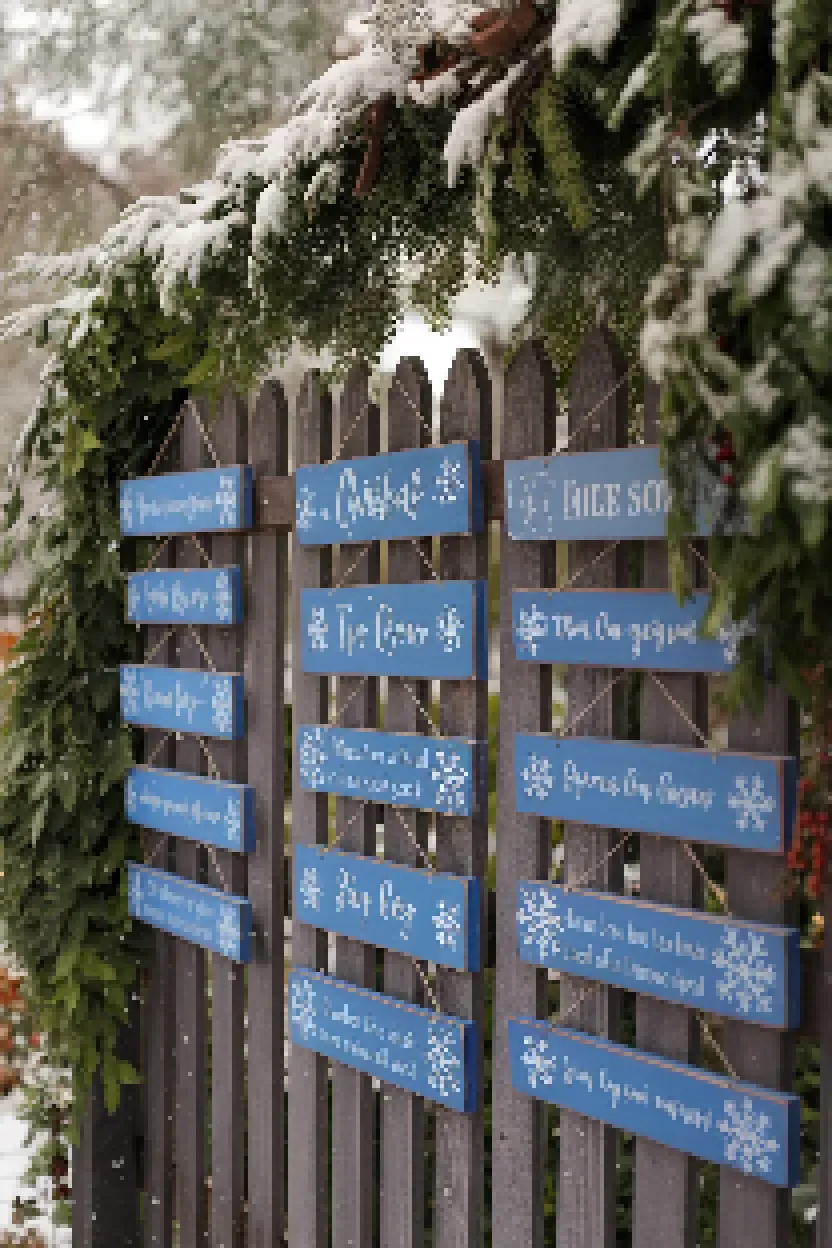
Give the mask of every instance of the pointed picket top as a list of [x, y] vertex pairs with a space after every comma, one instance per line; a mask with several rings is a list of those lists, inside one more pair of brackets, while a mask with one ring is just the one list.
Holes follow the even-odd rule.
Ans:
[[442, 432], [442, 440], [446, 442], [469, 438], [479, 439], [482, 460], [491, 457], [491, 410], [492, 404], [491, 383], [487, 368], [481, 354], [472, 348], [463, 348], [456, 355], [447, 378], [440, 403]]
[[615, 336], [604, 325], [591, 330], [582, 343], [573, 367], [569, 389], [570, 421], [570, 437], [569, 450], [576, 451], [625, 446], [627, 442], [628, 397], [627, 390], [627, 362]]
[[532, 339], [523, 343], [508, 365], [505, 384], [506, 394], [505, 410], [512, 415], [505, 423], [502, 432], [502, 458], [510, 458], [547, 453], [554, 447], [556, 404], [556, 372], [540, 340]]
[[409, 356], [401, 359], [397, 364], [390, 387], [388, 401], [388, 451], [393, 452], [419, 446], [429, 446], [432, 441], [432, 391], [426, 368], [419, 357]]

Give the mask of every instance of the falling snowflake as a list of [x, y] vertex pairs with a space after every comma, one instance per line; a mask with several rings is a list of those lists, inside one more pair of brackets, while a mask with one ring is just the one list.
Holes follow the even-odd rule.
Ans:
[[226, 834], [229, 845], [239, 845], [240, 841], [242, 825], [241, 816], [241, 803], [239, 799], [229, 798], [226, 813], [224, 819]]
[[453, 1094], [459, 1094], [461, 1087], [460, 1079], [462, 1063], [456, 1051], [458, 1044], [458, 1037], [455, 1030], [439, 1023], [432, 1023], [429, 1027], [426, 1061], [429, 1068], [427, 1084], [435, 1090], [439, 1098], [446, 1099]]
[[128, 614], [131, 618], [136, 616], [139, 612], [141, 605], [141, 594], [137, 586], [131, 580], [128, 590]]
[[312, 650], [327, 650], [327, 645], [326, 637], [328, 632], [328, 626], [325, 616], [325, 608], [312, 608], [310, 621], [307, 627], [307, 632], [311, 642]]
[[233, 726], [233, 706], [232, 683], [230, 678], [223, 678], [216, 681], [212, 697], [212, 723], [218, 735], [227, 736], [231, 733]]
[[318, 911], [320, 899], [323, 891], [319, 881], [319, 875], [316, 867], [304, 867], [302, 877], [298, 887], [300, 894], [307, 909]]
[[240, 936], [239, 915], [235, 906], [225, 904], [221, 904], [217, 933], [220, 952], [227, 958], [240, 958]]
[[215, 597], [217, 618], [221, 621], [230, 621], [232, 616], [232, 596], [229, 572], [224, 570], [217, 573], [215, 588]]
[[737, 813], [736, 825], [739, 830], [746, 831], [752, 824], [755, 831], [761, 833], [765, 831], [767, 821], [765, 817], [770, 815], [776, 810], [776, 799], [771, 795], [766, 793], [763, 778], [758, 774], [751, 776], [750, 785], [748, 777], [741, 775], [735, 776], [735, 785], [737, 792], [728, 797], [728, 805]]
[[443, 461], [442, 466], [436, 478], [435, 483], [437, 493], [434, 497], [440, 505], [456, 502], [465, 485], [461, 463], [452, 461], [447, 455]]
[[122, 531], [129, 532], [133, 526], [133, 503], [132, 492], [126, 491], [122, 493], [120, 501], [120, 510]]
[[123, 669], [120, 685], [120, 693], [122, 713], [127, 716], [137, 716], [140, 710], [140, 694], [138, 672], [135, 667], [127, 667]]
[[301, 1034], [304, 1041], [317, 1034], [317, 1012], [315, 1001], [317, 994], [309, 980], [303, 979], [297, 979], [292, 982], [291, 993], [291, 1021]]
[[323, 787], [325, 783], [325, 777], [323, 765], [327, 760], [328, 756], [322, 745], [323, 735], [320, 729], [309, 729], [302, 733], [298, 748], [300, 776], [304, 785], [312, 790]]
[[465, 626], [464, 621], [455, 607], [446, 604], [444, 614], [437, 617], [437, 630], [443, 644], [444, 650], [448, 653], [461, 648], [463, 634]]
[[314, 495], [308, 486], [304, 485], [299, 489], [296, 500], [296, 528], [305, 531], [311, 528], [311, 521], [316, 518], [317, 513], [313, 505]]
[[126, 793], [127, 809], [130, 815], [135, 815], [138, 803], [138, 795], [134, 777], [129, 775], [126, 782]]
[[437, 782], [435, 798], [437, 808], [449, 813], [466, 809], [467, 803], [467, 794], [466, 789], [469, 778], [468, 770], [462, 766], [461, 756], [456, 749], [450, 748], [438, 748], [435, 753], [436, 765], [431, 772], [432, 779]]
[[141, 917], [141, 910], [144, 897], [144, 893], [141, 873], [139, 871], [131, 872], [129, 889], [131, 910], [137, 917]]
[[462, 925], [459, 917], [461, 908], [459, 904], [454, 904], [448, 907], [444, 900], [440, 900], [437, 912], [433, 915], [432, 920], [436, 933], [437, 943], [455, 952], [457, 948], [457, 938], [462, 929]]
[[235, 477], [221, 475], [215, 501], [220, 508], [220, 526], [225, 527], [234, 527], [237, 522], [238, 498]]
[[535, 658], [539, 643], [548, 635], [548, 617], [534, 603], [530, 612], [522, 608], [519, 613], [519, 620], [515, 628], [516, 636], [531, 653]]
[[535, 1040], [532, 1036], [526, 1035], [524, 1039], [524, 1050], [520, 1059], [526, 1068], [528, 1081], [531, 1088], [536, 1090], [538, 1082], [546, 1086], [552, 1086], [557, 1064], [557, 1057], [547, 1053], [546, 1039]]
[[744, 932], [735, 928], [727, 928], [722, 939], [722, 946], [712, 953], [712, 962], [715, 968], [724, 972], [723, 977], [717, 982], [717, 989], [720, 999], [728, 1003], [735, 1003], [743, 1014], [771, 1013], [773, 1006], [772, 989], [777, 979], [777, 971], [768, 958], [768, 951], [764, 936], [753, 932]]
[[521, 774], [522, 778], [525, 782], [524, 791], [527, 796], [536, 798], [541, 802], [546, 800], [554, 786], [554, 778], [552, 774], [550, 759], [540, 758], [535, 754], [531, 754]]
[[724, 1137], [724, 1160], [738, 1165], [746, 1175], [768, 1175], [772, 1167], [772, 1157], [779, 1152], [778, 1141], [769, 1133], [774, 1121], [765, 1113], [756, 1113], [750, 1097], [744, 1097], [741, 1106], [735, 1101], [725, 1101], [724, 1106], [725, 1118], [717, 1123], [718, 1129]]
[[561, 947], [559, 938], [563, 930], [563, 919], [558, 910], [557, 902], [551, 891], [547, 888], [534, 886], [521, 889], [522, 906], [516, 912], [516, 920], [518, 933], [524, 947], [535, 947], [540, 961], [545, 963], [552, 955], [559, 953]]

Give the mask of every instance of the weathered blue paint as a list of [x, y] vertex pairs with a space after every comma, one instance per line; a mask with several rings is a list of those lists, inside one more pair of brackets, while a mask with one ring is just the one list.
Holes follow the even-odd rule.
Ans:
[[174, 624], [185, 623], [229, 626], [241, 623], [243, 616], [243, 606], [240, 571], [237, 567], [185, 570], [163, 570], [132, 574], [128, 578], [128, 620], [142, 624]]
[[472, 1112], [477, 1106], [476, 1031], [474, 1022], [438, 1013], [345, 983], [316, 971], [293, 969], [288, 976], [290, 1033], [291, 1042], [460, 1112]]
[[436, 535], [469, 534], [481, 530], [483, 521], [479, 442], [471, 441], [340, 461], [329, 464], [300, 466], [295, 477], [296, 507], [296, 532], [301, 545], [324, 545]]
[[298, 727], [297, 742], [300, 781], [303, 788], [387, 804], [467, 817], [474, 813], [479, 791], [486, 776], [486, 744], [469, 742], [456, 738], [433, 738], [411, 733], [388, 733], [371, 730], [343, 729], [322, 725], [306, 725]]
[[196, 775], [143, 766], [130, 770], [125, 783], [125, 809], [128, 820], [149, 828], [233, 851], [251, 853], [256, 849], [255, 822], [255, 792], [251, 786], [215, 781]]
[[[656, 446], [570, 454], [506, 462], [505, 469], [506, 527], [511, 538], [522, 540], [573, 540], [664, 539], [672, 499]], [[703, 481], [693, 502], [695, 535], [709, 536], [713, 527], [714, 509], [709, 490], [710, 482]]]
[[242, 675], [210, 673], [202, 670], [174, 669], [136, 665], [123, 665], [120, 669], [120, 693], [122, 718], [125, 722], [170, 731], [184, 732], [216, 737], [228, 740], [242, 737], [244, 729], [244, 688]]
[[509, 1051], [513, 1086], [520, 1091], [702, 1159], [734, 1168], [778, 1187], [795, 1187], [800, 1179], [800, 1101], [797, 1096], [781, 1094], [569, 1030], [532, 1020], [508, 1019]]
[[750, 633], [749, 626], [730, 623], [721, 627], [715, 640], [699, 636], [699, 627], [705, 615], [710, 596], [699, 592], [680, 606], [672, 593], [661, 591], [612, 591], [578, 590], [563, 591], [519, 590], [512, 594], [512, 625], [517, 659], [545, 663], [717, 673], [730, 671], [736, 663], [739, 640]]
[[130, 862], [128, 866], [128, 909], [131, 917], [237, 962], [249, 963], [252, 956], [252, 909], [248, 899], [209, 888], [161, 870]]
[[786, 1030], [800, 1026], [800, 937], [797, 929], [745, 922], [612, 895], [565, 889], [549, 882], [523, 881], [517, 884], [516, 933], [519, 954], [528, 962], [721, 1015]]
[[586, 738], [517, 734], [515, 751], [516, 809], [520, 812], [606, 827], [617, 827], [694, 841], [772, 853], [785, 853], [791, 845], [797, 800], [798, 766], [796, 758], [722, 753]]
[[121, 533], [125, 536], [159, 536], [168, 534], [237, 531], [251, 528], [253, 511], [253, 473], [250, 465], [232, 466], [186, 473], [175, 473], [123, 481], [120, 486]]
[[305, 923], [387, 949], [410, 954], [415, 958], [465, 971], [480, 970], [480, 880], [408, 867], [316, 846], [296, 846], [294, 860], [294, 916]]
[[303, 667], [305, 672], [409, 677], [425, 679], [487, 679], [487, 602], [485, 581], [451, 581], [321, 590], [301, 590], [300, 624]]

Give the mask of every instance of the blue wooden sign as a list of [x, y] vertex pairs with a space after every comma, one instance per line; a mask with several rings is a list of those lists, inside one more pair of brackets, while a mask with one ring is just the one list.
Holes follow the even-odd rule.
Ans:
[[243, 615], [240, 569], [236, 567], [173, 571], [163, 570], [132, 574], [128, 578], [128, 620], [141, 624], [176, 624], [183, 623], [230, 626], [241, 622]]
[[295, 476], [296, 506], [296, 531], [300, 544], [312, 545], [340, 544], [447, 534], [469, 534], [481, 530], [483, 521], [478, 442], [474, 441], [353, 459], [325, 465], [299, 466]]
[[401, 676], [425, 679], [486, 679], [488, 661], [486, 584], [483, 580], [389, 585], [328, 590], [302, 589], [300, 616], [303, 670], [311, 673]]
[[605, 894], [567, 890], [547, 882], [524, 881], [517, 884], [516, 924], [518, 952], [528, 962], [729, 1017], [786, 1030], [800, 1026], [799, 930], [746, 922]]
[[739, 642], [752, 631], [747, 624], [728, 623], [721, 626], [715, 639], [701, 637], [698, 630], [708, 608], [709, 594], [697, 593], [680, 606], [672, 593], [662, 591], [592, 590], [549, 591], [523, 589], [512, 594], [512, 626], [517, 658], [531, 662], [677, 671], [722, 673], [732, 670], [737, 660]]
[[290, 1032], [291, 1042], [460, 1112], [472, 1112], [477, 1104], [476, 1028], [473, 1022], [441, 1014], [345, 983], [318, 972], [295, 969], [288, 976]]
[[790, 848], [797, 805], [798, 764], [795, 758], [722, 753], [586, 738], [517, 734], [515, 750], [516, 809], [520, 812], [606, 827], [619, 827], [692, 841], [781, 854]]
[[733, 1168], [779, 1187], [795, 1187], [800, 1180], [800, 1099], [796, 1096], [778, 1093], [604, 1041], [588, 1035], [532, 1020], [508, 1019], [509, 1051], [513, 1086], [520, 1091], [702, 1159]]
[[122, 719], [126, 722], [167, 731], [185, 732], [227, 739], [237, 739], [243, 736], [244, 704], [243, 676], [236, 674], [217, 674], [199, 670], [177, 669], [136, 665], [123, 665], [120, 669], [120, 694]]
[[249, 963], [252, 956], [252, 912], [250, 902], [245, 898], [228, 894], [190, 881], [164, 871], [131, 862], [128, 866], [128, 909], [131, 917], [237, 962]]
[[125, 536], [157, 536], [182, 533], [217, 532], [237, 531], [251, 528], [253, 507], [252, 470], [247, 464], [185, 473], [175, 473], [123, 481], [120, 486], [121, 533]]
[[480, 970], [480, 891], [479, 880], [408, 867], [320, 847], [298, 845], [294, 852], [294, 915], [304, 923], [440, 965], [466, 971]]
[[251, 786], [215, 781], [196, 775], [143, 766], [138, 766], [129, 772], [125, 785], [125, 807], [128, 820], [154, 830], [198, 841], [232, 851], [251, 853], [256, 849], [255, 824], [255, 792]]
[[479, 789], [485, 777], [486, 745], [455, 738], [434, 738], [408, 733], [389, 733], [372, 730], [343, 729], [321, 725], [307, 725], [298, 727], [297, 745], [300, 782], [304, 789], [465, 817], [474, 814]]
[[[550, 456], [505, 463], [506, 528], [513, 540], [571, 540], [664, 539], [672, 499], [656, 446]], [[703, 481], [692, 501], [696, 536], [709, 536], [713, 527], [714, 510], [707, 481]]]

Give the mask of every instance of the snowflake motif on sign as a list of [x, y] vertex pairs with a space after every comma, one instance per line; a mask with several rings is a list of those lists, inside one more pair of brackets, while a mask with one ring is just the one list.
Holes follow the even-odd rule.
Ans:
[[717, 640], [723, 647], [723, 652], [726, 663], [733, 664], [737, 661], [740, 642], [745, 638], [754, 634], [754, 630], [748, 622], [738, 623], [733, 621], [720, 627], [717, 636]]
[[220, 526], [227, 527], [235, 525], [237, 521], [238, 498], [235, 478], [231, 476], [221, 475], [218, 489], [215, 500], [220, 509]]
[[136, 716], [140, 709], [140, 693], [137, 669], [129, 667], [124, 670], [120, 685], [120, 695], [123, 714]]
[[437, 806], [448, 813], [452, 813], [458, 809], [464, 809], [466, 805], [465, 787], [468, 780], [468, 770], [461, 765], [461, 755], [455, 750], [436, 749], [435, 759], [438, 765], [431, 772], [432, 779], [437, 782], [436, 799]]
[[316, 992], [309, 980], [296, 980], [292, 983], [291, 1000], [291, 1023], [299, 1029], [305, 1041], [317, 1034], [317, 1010], [315, 1004]]
[[559, 938], [563, 930], [563, 919], [558, 910], [557, 901], [546, 888], [529, 888], [522, 891], [522, 907], [516, 911], [516, 920], [518, 932], [522, 939], [522, 944], [527, 947], [536, 947], [539, 959], [544, 962], [553, 954], [559, 953], [561, 947]]
[[531, 754], [521, 774], [524, 783], [524, 791], [526, 795], [544, 801], [552, 791], [554, 784], [550, 760], [546, 758], [540, 758], [535, 754]]
[[776, 801], [774, 797], [766, 793], [763, 779], [758, 773], [749, 778], [741, 774], [735, 777], [735, 787], [737, 791], [727, 798], [729, 807], [735, 811], [737, 816], [736, 825], [739, 830], [746, 831], [751, 824], [756, 832], [761, 833], [765, 831], [767, 821], [765, 817], [773, 814], [776, 808]]
[[448, 907], [444, 900], [440, 900], [437, 912], [431, 917], [436, 933], [437, 943], [455, 952], [457, 947], [457, 938], [462, 929], [462, 925], [459, 917], [461, 908], [459, 904], [454, 904]]
[[536, 1089], [539, 1082], [546, 1086], [552, 1085], [557, 1065], [557, 1058], [547, 1053], [545, 1039], [536, 1040], [531, 1036], [526, 1035], [524, 1039], [524, 1050], [520, 1060], [526, 1068], [528, 1081], [531, 1088]]
[[440, 505], [456, 502], [459, 496], [464, 491], [465, 483], [463, 478], [462, 465], [458, 462], [454, 462], [446, 455], [435, 481], [436, 493], [435, 498]]
[[133, 502], [132, 493], [127, 492], [122, 495], [120, 502], [120, 510], [122, 529], [129, 532], [133, 526]]
[[327, 640], [328, 626], [325, 616], [325, 608], [312, 608], [310, 621], [307, 628], [308, 635], [310, 639], [312, 650], [327, 650]]
[[317, 868], [313, 867], [305, 867], [298, 887], [305, 906], [309, 909], [318, 910], [323, 890], [320, 884]]
[[327, 755], [321, 744], [323, 735], [319, 729], [303, 732], [298, 748], [300, 771], [301, 777], [306, 786], [313, 789], [322, 787], [325, 782], [323, 765], [327, 760]]
[[769, 960], [765, 939], [762, 935], [752, 932], [744, 934], [738, 929], [730, 928], [723, 935], [722, 946], [712, 954], [712, 962], [715, 968], [724, 972], [716, 987], [721, 1000], [736, 1004], [743, 1013], [771, 1013], [773, 1006], [772, 990], [777, 978], [776, 970]]
[[130, 815], [135, 815], [137, 807], [138, 797], [134, 779], [131, 774], [127, 779], [126, 788], [126, 792], [127, 810]]
[[755, 1113], [751, 1098], [744, 1097], [741, 1104], [734, 1101], [725, 1101], [724, 1106], [725, 1117], [716, 1124], [724, 1139], [724, 1155], [727, 1162], [737, 1163], [746, 1175], [768, 1175], [772, 1167], [772, 1156], [780, 1152], [777, 1140], [769, 1134], [773, 1121], [766, 1113]]
[[311, 521], [316, 517], [317, 513], [313, 505], [314, 495], [308, 486], [303, 485], [299, 490], [296, 500], [296, 527], [301, 530], [308, 530], [311, 526]]
[[534, 604], [530, 611], [521, 608], [519, 615], [519, 621], [516, 627], [516, 635], [527, 649], [531, 652], [532, 656], [536, 656], [538, 645], [548, 634], [548, 617]]
[[218, 620], [223, 621], [230, 621], [232, 613], [232, 598], [230, 577], [227, 571], [222, 571], [217, 574], [215, 592], [216, 611]]
[[136, 585], [131, 583], [128, 590], [128, 614], [132, 616], [138, 613], [141, 605], [141, 595], [139, 590]]
[[230, 679], [224, 678], [216, 682], [212, 698], [212, 724], [219, 735], [228, 735], [233, 729], [233, 707], [232, 684]]
[[220, 917], [217, 932], [220, 951], [226, 958], [239, 958], [240, 942], [239, 917], [236, 907], [222, 904], [220, 908]]
[[455, 607], [446, 605], [444, 613], [437, 617], [437, 630], [445, 651], [449, 653], [460, 649], [465, 626], [462, 618]]
[[130, 902], [132, 910], [137, 916], [141, 916], [141, 908], [144, 896], [144, 893], [141, 874], [137, 872], [131, 875], [130, 884]]
[[226, 812], [224, 819], [226, 834], [229, 845], [234, 845], [239, 844], [240, 840], [242, 824], [241, 817], [241, 801], [229, 797]]
[[429, 1070], [427, 1084], [435, 1090], [438, 1096], [444, 1099], [455, 1093], [460, 1093], [460, 1075], [462, 1064], [455, 1051], [458, 1040], [456, 1031], [435, 1022], [429, 1028], [426, 1060]]

